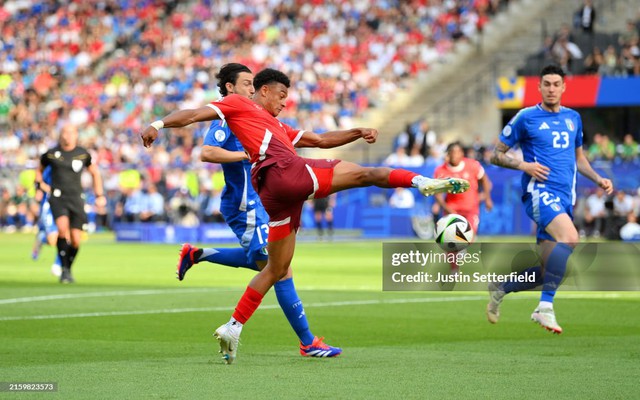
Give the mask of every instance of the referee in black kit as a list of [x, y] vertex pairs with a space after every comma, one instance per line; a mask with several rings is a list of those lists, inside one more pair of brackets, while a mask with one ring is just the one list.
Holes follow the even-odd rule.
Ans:
[[[71, 266], [78, 252], [82, 233], [86, 226], [88, 220], [84, 208], [84, 196], [81, 181], [81, 173], [85, 167], [93, 178], [93, 187], [96, 198], [96, 207], [102, 207], [106, 206], [106, 199], [104, 195], [101, 176], [96, 165], [92, 163], [91, 156], [86, 149], [77, 146], [78, 132], [76, 125], [67, 124], [63, 126], [57, 146], [49, 150], [41, 156], [39, 169], [36, 170], [36, 185], [39, 189], [49, 193], [49, 204], [58, 229], [57, 249], [62, 263], [62, 273], [60, 277], [60, 283], [74, 283], [71, 273]], [[42, 173], [47, 166], [51, 166], [51, 187], [42, 181]]]

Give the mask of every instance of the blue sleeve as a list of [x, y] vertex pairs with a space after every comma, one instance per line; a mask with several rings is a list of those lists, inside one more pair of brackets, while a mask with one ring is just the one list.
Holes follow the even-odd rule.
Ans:
[[49, 164], [43, 171], [42, 175], [43, 179], [43, 180], [46, 184], [51, 185], [51, 167]]
[[578, 149], [578, 148], [583, 146], [583, 130], [582, 121], [580, 116], [577, 112], [576, 115], [576, 119], [577, 125], [576, 129], [577, 129], [576, 133], [575, 142], [575, 148]]
[[210, 146], [223, 147], [231, 135], [231, 132], [227, 124], [219, 121], [214, 121], [205, 135], [203, 145]]
[[525, 127], [525, 123], [524, 110], [521, 110], [515, 115], [503, 129], [500, 135], [500, 141], [509, 146], [509, 147], [513, 147], [521, 141], [525, 136], [526, 132]]

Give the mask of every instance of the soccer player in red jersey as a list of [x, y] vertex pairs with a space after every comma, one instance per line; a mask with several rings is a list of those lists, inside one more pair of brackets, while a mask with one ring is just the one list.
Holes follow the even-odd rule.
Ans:
[[307, 199], [320, 198], [345, 189], [375, 185], [382, 188], [416, 187], [426, 196], [442, 192], [456, 193], [465, 191], [469, 185], [468, 181], [456, 178], [442, 179], [430, 179], [406, 170], [380, 167], [366, 167], [340, 160], [307, 159], [297, 155], [294, 147], [334, 148], [362, 138], [369, 143], [375, 143], [378, 133], [376, 129], [360, 128], [328, 132], [321, 135], [296, 129], [282, 123], [275, 118], [285, 106], [291, 81], [284, 73], [271, 69], [265, 69], [254, 76], [255, 94], [253, 100], [233, 94], [198, 109], [180, 110], [154, 122], [141, 133], [144, 145], [149, 148], [158, 135], [158, 130], [164, 127], [181, 127], [197, 122], [219, 119], [226, 121], [248, 153], [252, 164], [252, 183], [260, 197], [269, 216], [268, 252], [269, 256], [267, 264], [250, 282], [245, 292], [238, 303], [230, 321], [217, 329], [213, 335], [220, 341], [223, 358], [228, 364], [234, 361], [242, 327], [258, 307], [267, 291], [279, 280], [286, 275], [293, 257], [302, 208]]
[[[476, 235], [479, 223], [479, 206], [481, 201], [485, 202], [486, 209], [490, 212], [493, 207], [491, 196], [492, 183], [486, 174], [483, 167], [478, 161], [465, 157], [462, 145], [458, 142], [452, 142], [447, 148], [447, 159], [442, 165], [438, 166], [434, 172], [434, 177], [439, 178], [450, 177], [461, 178], [469, 181], [470, 187], [466, 192], [458, 194], [437, 194], [435, 198], [439, 207], [443, 210], [444, 214], [458, 214], [466, 218], [469, 222]], [[480, 184], [483, 190], [482, 197], [479, 191]]]

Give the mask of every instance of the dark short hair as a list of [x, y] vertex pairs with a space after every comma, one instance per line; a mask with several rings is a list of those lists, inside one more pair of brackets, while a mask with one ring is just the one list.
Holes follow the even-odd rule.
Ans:
[[564, 71], [560, 66], [551, 64], [546, 66], [541, 70], [540, 75], [541, 80], [543, 76], [548, 75], [557, 75], [561, 76], [564, 81], [565, 76], [565, 72]]
[[257, 73], [254, 77], [254, 87], [257, 92], [262, 86], [276, 83], [280, 83], [289, 89], [290, 85], [290, 80], [287, 75], [278, 70], [267, 68]]
[[222, 96], [226, 96], [229, 93], [226, 87], [226, 83], [236, 84], [238, 77], [241, 72], [245, 72], [250, 73], [252, 72], [248, 67], [242, 64], [236, 63], [230, 63], [223, 65], [219, 72], [215, 76], [218, 81], [218, 85], [220, 92]]
[[464, 151], [464, 147], [462, 145], [459, 141], [454, 141], [447, 146], [446, 151], [448, 153], [452, 151], [455, 147], [460, 147], [460, 149]]

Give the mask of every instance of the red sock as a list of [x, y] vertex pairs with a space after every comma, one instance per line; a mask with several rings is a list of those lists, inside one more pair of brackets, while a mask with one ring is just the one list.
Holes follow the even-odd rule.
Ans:
[[407, 188], [412, 187], [412, 179], [419, 174], [406, 170], [402, 169], [395, 169], [390, 172], [389, 178], [389, 185], [392, 187], [403, 187]]
[[251, 287], [247, 287], [245, 292], [239, 301], [232, 316], [234, 319], [243, 324], [248, 320], [259, 306], [264, 296]]

